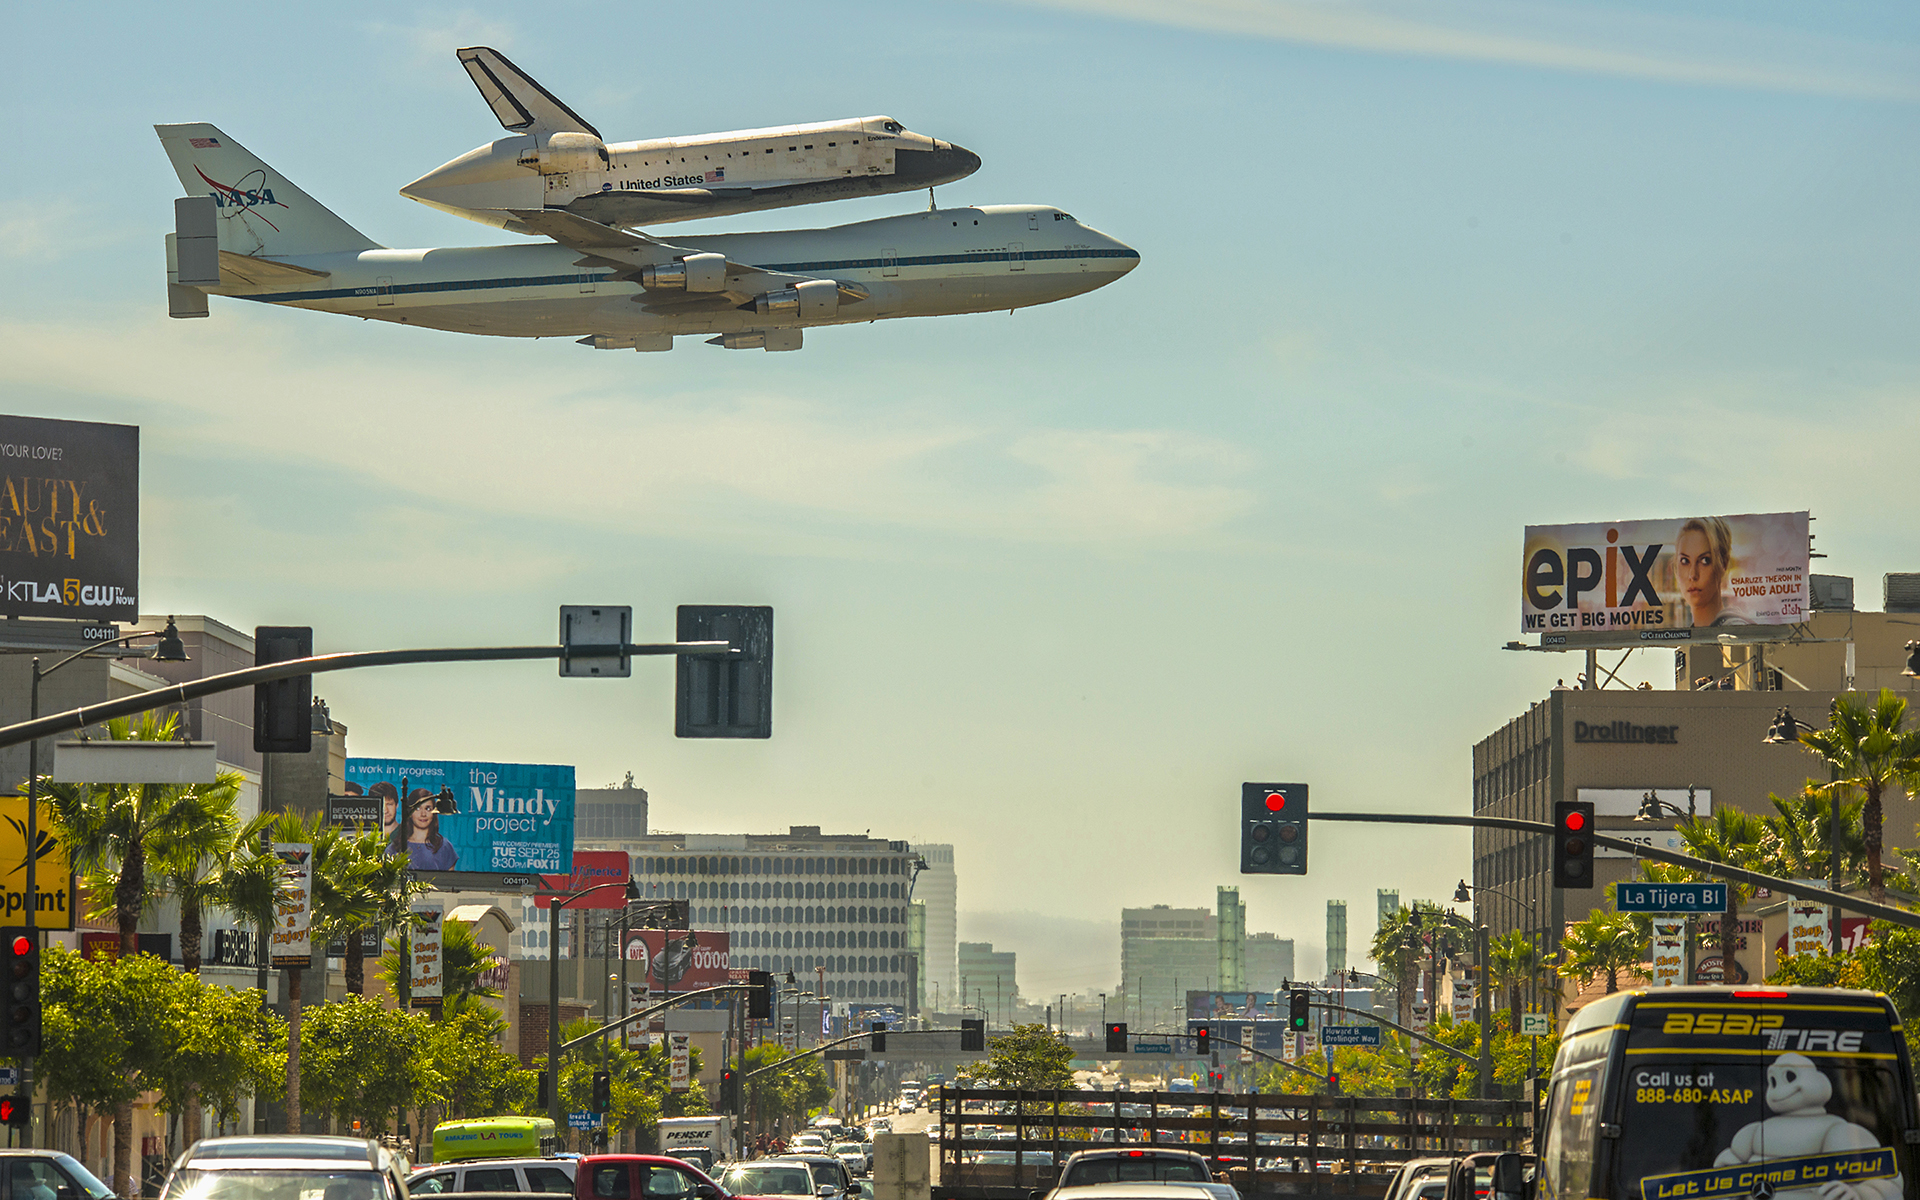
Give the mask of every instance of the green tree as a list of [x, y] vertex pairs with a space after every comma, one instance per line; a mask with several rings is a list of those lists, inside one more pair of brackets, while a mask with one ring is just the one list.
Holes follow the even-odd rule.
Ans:
[[1607, 994], [1618, 991], [1619, 971], [1635, 968], [1644, 960], [1647, 944], [1641, 932], [1629, 917], [1621, 913], [1596, 910], [1584, 920], [1570, 924], [1562, 938], [1560, 974], [1567, 978], [1588, 982], [1597, 974], [1605, 974]]
[[1907, 699], [1884, 687], [1871, 704], [1856, 694], [1837, 696], [1831, 706], [1829, 728], [1803, 730], [1798, 741], [1827, 764], [1833, 777], [1830, 783], [1816, 786], [1830, 793], [1849, 793], [1863, 796], [1862, 824], [1869, 888], [1873, 900], [1884, 904], [1886, 897], [1883, 862], [1883, 796], [1888, 788], [1909, 784], [1920, 777], [1920, 729], [1906, 729]]
[[433, 1025], [423, 1014], [387, 1008], [374, 1001], [350, 995], [340, 1001], [316, 1006], [301, 1029], [304, 1100], [343, 1126], [358, 1118], [370, 1132], [391, 1132], [398, 1112], [441, 1100], [446, 1082], [432, 1049], [435, 1036]]
[[503, 1052], [498, 1041], [505, 1025], [490, 1008], [475, 1003], [450, 1010], [442, 1021], [432, 1023], [430, 1044], [435, 1072], [441, 1077], [443, 1102], [450, 1118], [473, 1118], [526, 1112], [536, 1099], [537, 1073], [522, 1068], [518, 1059]]
[[1062, 1038], [1042, 1024], [1016, 1024], [1009, 1033], [991, 1038], [988, 1043], [990, 1055], [982, 1071], [975, 1074], [991, 1080], [994, 1087], [1025, 1090], [1043, 1090], [1072, 1087], [1072, 1049]]
[[[195, 850], [213, 853], [223, 836], [231, 838], [230, 817], [238, 778], [231, 777], [225, 785], [78, 784], [43, 781], [40, 786], [66, 835], [73, 866], [81, 876], [112, 877], [111, 909], [121, 941], [121, 955], [131, 957], [138, 952], [138, 920], [153, 898], [148, 863]], [[107, 722], [108, 736], [115, 741], [176, 741], [178, 715], [147, 712], [136, 726], [124, 718]], [[129, 1098], [114, 1110], [114, 1184], [125, 1194], [130, 1194], [132, 1102]]]
[[819, 1057], [810, 1056], [780, 1070], [761, 1070], [787, 1061], [793, 1056], [785, 1047], [771, 1043], [763, 1043], [745, 1052], [745, 1099], [753, 1124], [762, 1130], [775, 1131], [784, 1121], [796, 1124], [803, 1122], [809, 1110], [831, 1100], [832, 1090]]

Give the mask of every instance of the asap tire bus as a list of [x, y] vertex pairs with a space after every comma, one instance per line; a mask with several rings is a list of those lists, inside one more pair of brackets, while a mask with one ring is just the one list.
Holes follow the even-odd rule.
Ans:
[[1536, 1200], [1920, 1200], [1910, 1139], [1920, 1130], [1912, 1074], [1898, 1015], [1885, 995], [1836, 988], [1674, 987], [1617, 993], [1583, 1007], [1568, 1024], [1556, 1055], [1538, 1145]]

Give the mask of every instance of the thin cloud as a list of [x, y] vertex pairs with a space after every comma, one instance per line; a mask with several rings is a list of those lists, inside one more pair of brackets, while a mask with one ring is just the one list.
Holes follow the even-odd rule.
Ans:
[[1700, 86], [1906, 101], [1920, 99], [1920, 58], [1908, 47], [1887, 48], [1741, 23], [1665, 19], [1610, 11], [1603, 15], [1574, 6], [1535, 5], [1509, 8], [1426, 5], [1402, 15], [1389, 3], [1320, 3], [1302, 0], [1024, 0], [1029, 4], [1193, 30], [1389, 54], [1473, 61]]

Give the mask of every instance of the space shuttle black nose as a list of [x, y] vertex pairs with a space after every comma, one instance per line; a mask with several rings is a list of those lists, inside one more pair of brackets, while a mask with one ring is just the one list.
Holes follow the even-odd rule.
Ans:
[[929, 187], [951, 182], [966, 177], [979, 169], [982, 160], [973, 152], [949, 143], [938, 143], [934, 150], [896, 149], [895, 170], [896, 177], [919, 186]]

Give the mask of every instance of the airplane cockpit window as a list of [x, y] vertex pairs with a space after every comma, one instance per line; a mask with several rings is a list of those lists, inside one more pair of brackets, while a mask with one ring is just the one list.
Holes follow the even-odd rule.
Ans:
[[902, 133], [903, 127], [900, 123], [890, 120], [884, 123], [883, 127], [887, 132], [894, 133]]
[[1059, 221], [1063, 220], [1071, 222], [1076, 220], [1071, 215], [1061, 212], [1054, 212], [1054, 220]]

